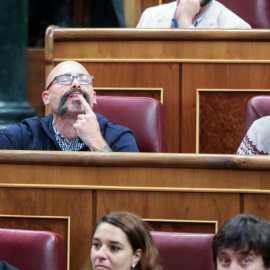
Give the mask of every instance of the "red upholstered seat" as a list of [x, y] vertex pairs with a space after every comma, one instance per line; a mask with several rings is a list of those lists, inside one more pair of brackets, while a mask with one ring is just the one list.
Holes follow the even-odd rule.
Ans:
[[215, 268], [212, 257], [212, 241], [215, 234], [188, 233], [159, 232], [151, 232], [152, 238], [158, 249], [160, 257], [161, 264], [165, 270], [177, 269], [190, 270], [214, 270]]
[[22, 230], [12, 229], [0, 229], [0, 260], [5, 261], [11, 265], [22, 270], [67, 270], [67, 261], [65, 244], [62, 236], [56, 233], [41, 231]]
[[270, 28], [270, 1], [268, 0], [217, 0], [220, 2], [243, 19], [250, 24], [252, 28]]
[[260, 96], [255, 96], [251, 98], [248, 102], [246, 110], [244, 123], [242, 131], [241, 140], [245, 135], [248, 130], [254, 121], [260, 118], [265, 116], [270, 115], [270, 96], [262, 95], [258, 95]]
[[101, 114], [110, 120], [115, 125], [121, 125], [130, 128], [133, 132], [140, 152], [167, 152], [167, 146], [165, 126], [163, 106], [161, 102], [155, 99], [146, 97], [130, 97], [108, 96], [97, 96], [97, 105], [94, 105], [94, 111]]

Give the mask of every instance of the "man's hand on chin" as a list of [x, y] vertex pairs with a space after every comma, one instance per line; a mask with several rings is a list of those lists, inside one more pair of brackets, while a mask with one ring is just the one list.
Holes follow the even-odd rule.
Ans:
[[177, 4], [176, 19], [178, 23], [179, 28], [186, 28], [192, 25], [194, 17], [197, 15], [201, 8], [199, 0], [177, 0]]
[[73, 126], [75, 129], [78, 135], [85, 144], [89, 147], [91, 151], [102, 152], [110, 152], [112, 151], [102, 136], [100, 131], [100, 127], [95, 114], [90, 106], [86, 101], [83, 96], [79, 95], [78, 94], [78, 98], [81, 103], [82, 106], [85, 113], [84, 114], [80, 114], [77, 116], [77, 120], [74, 124]]

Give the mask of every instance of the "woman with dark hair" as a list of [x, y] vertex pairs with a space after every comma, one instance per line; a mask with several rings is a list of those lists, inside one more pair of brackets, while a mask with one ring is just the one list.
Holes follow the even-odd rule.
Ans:
[[132, 269], [137, 270], [162, 270], [158, 260], [158, 251], [152, 240], [149, 230], [150, 228], [147, 223], [143, 221], [137, 216], [128, 212], [113, 212], [105, 216], [104, 216], [98, 221], [94, 231], [92, 248], [91, 251], [91, 259], [93, 270], [107, 269], [114, 270], [128, 270]]

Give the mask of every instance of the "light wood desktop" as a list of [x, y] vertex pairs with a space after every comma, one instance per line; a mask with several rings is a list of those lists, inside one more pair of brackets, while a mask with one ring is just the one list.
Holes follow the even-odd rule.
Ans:
[[254, 157], [244, 156], [221, 155], [171, 154], [117, 153], [77, 153], [30, 151], [10, 151], [0, 150], [0, 168], [1, 172], [0, 189], [0, 227], [45, 230], [55, 231], [63, 235], [70, 251], [70, 263], [71, 269], [79, 269], [89, 255], [92, 231], [95, 223], [102, 215], [115, 210], [129, 211], [137, 214], [148, 221], [155, 230], [171, 231], [215, 233], [222, 224], [233, 216], [242, 212], [250, 213], [270, 221], [269, 211], [270, 203], [270, 165], [269, 158], [258, 156]]

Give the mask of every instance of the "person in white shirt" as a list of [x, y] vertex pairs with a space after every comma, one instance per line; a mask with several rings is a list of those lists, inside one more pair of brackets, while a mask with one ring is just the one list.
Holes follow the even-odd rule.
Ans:
[[136, 28], [186, 28], [190, 27], [203, 28], [212, 28], [235, 29], [251, 29], [251, 26], [242, 19], [219, 2], [214, 0], [178, 0], [170, 3], [148, 8], [144, 11]]

